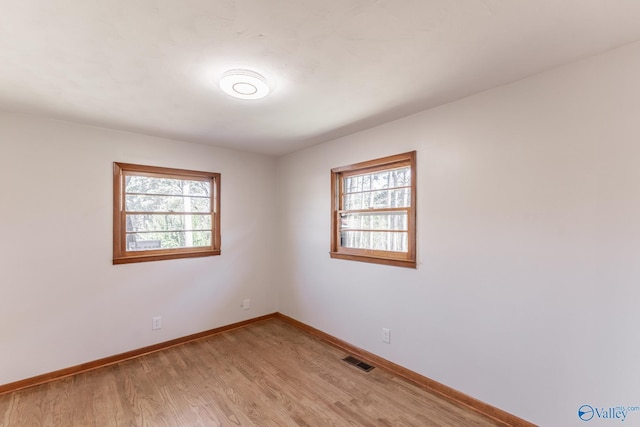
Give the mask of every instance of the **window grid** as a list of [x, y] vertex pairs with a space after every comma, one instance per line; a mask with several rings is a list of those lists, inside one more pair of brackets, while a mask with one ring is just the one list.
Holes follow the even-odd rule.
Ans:
[[220, 174], [176, 169], [118, 163], [114, 163], [114, 245], [113, 264], [162, 260], [180, 258], [220, 255], [220, 231], [219, 198]]
[[409, 267], [415, 267], [415, 152], [402, 154], [332, 169], [332, 220], [331, 257]]

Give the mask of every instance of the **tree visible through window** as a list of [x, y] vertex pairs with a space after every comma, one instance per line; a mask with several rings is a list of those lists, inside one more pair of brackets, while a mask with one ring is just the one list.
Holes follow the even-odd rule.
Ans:
[[415, 152], [412, 152], [332, 169], [332, 239], [330, 255], [334, 258], [338, 258], [411, 267], [415, 267]]
[[114, 256], [113, 260], [115, 264], [177, 258], [207, 256], [220, 254], [219, 212], [219, 196], [220, 174], [118, 163], [114, 163]]

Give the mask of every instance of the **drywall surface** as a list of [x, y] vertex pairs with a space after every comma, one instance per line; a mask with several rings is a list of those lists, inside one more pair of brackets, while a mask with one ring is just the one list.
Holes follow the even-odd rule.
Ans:
[[[0, 235], [0, 385], [276, 311], [272, 285], [274, 254], [269, 245], [275, 236], [272, 227], [275, 217], [272, 195], [275, 178], [275, 160], [269, 157], [139, 135], [3, 113], [0, 117], [0, 176], [2, 181]], [[221, 172], [221, 216], [222, 256], [120, 265], [112, 265], [112, 179], [113, 161], [216, 172]], [[162, 315], [162, 330], [151, 331], [152, 316]], [[251, 310], [241, 310], [243, 298], [251, 298]]]
[[[635, 44], [503, 87], [280, 158], [278, 164], [281, 250], [284, 258], [280, 276], [279, 308], [283, 313], [504, 410], [543, 426], [578, 426], [591, 416], [590, 425], [618, 425], [625, 406], [626, 425], [640, 424], [640, 89], [640, 44]], [[330, 259], [330, 168], [340, 166], [417, 149], [418, 268], [412, 269]], [[391, 329], [391, 344], [382, 343], [381, 328]]]

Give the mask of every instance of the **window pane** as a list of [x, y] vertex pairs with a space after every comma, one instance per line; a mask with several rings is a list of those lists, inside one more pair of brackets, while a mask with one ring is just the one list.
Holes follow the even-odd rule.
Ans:
[[125, 210], [128, 212], [210, 212], [210, 198], [174, 196], [142, 195], [126, 195], [125, 200]]
[[392, 232], [370, 231], [342, 231], [340, 234], [342, 247], [360, 249], [380, 250], [398, 252], [408, 252], [408, 232]]
[[405, 167], [407, 168], [402, 168], [389, 171], [390, 174], [389, 179], [390, 184], [390, 188], [398, 187], [411, 186], [411, 171], [409, 167]]
[[148, 214], [144, 215], [126, 215], [126, 232], [172, 231], [193, 230], [200, 230], [205, 229], [210, 230], [212, 226], [211, 221], [212, 217], [210, 214], [202, 215], [176, 215], [154, 214]]
[[363, 200], [363, 193], [358, 193], [352, 194], [345, 195], [344, 199], [343, 208], [345, 210], [363, 209], [365, 208]]
[[365, 191], [391, 189], [399, 187], [407, 187], [411, 185], [410, 167], [397, 168], [399, 169], [386, 170], [369, 174], [353, 176], [348, 177], [344, 179], [344, 193], [350, 193], [361, 192]]
[[351, 194], [346, 194], [344, 198], [343, 210], [354, 210], [376, 208], [410, 207], [411, 199], [411, 192], [410, 188], [402, 188], [400, 189], [385, 190]]
[[196, 232], [165, 232], [143, 233], [137, 233], [127, 234], [127, 251], [141, 251], [159, 249], [184, 248], [195, 247], [211, 246], [211, 231], [198, 231]]
[[132, 193], [158, 194], [173, 195], [187, 195], [210, 196], [210, 181], [201, 181], [185, 180], [165, 178], [159, 178], [140, 176], [125, 176], [125, 193]]
[[344, 192], [347, 193], [357, 192], [362, 191], [362, 187], [358, 182], [359, 177], [349, 177], [344, 179]]
[[341, 218], [341, 230], [400, 230], [404, 231], [408, 230], [407, 213], [405, 212], [391, 212], [387, 213], [381, 212], [370, 213], [366, 213], [343, 214]]
[[401, 189], [389, 190], [389, 207], [410, 207], [411, 203], [411, 192], [410, 188], [405, 188]]
[[389, 188], [389, 171], [383, 171], [371, 175], [372, 189], [378, 190], [379, 189], [384, 189]]

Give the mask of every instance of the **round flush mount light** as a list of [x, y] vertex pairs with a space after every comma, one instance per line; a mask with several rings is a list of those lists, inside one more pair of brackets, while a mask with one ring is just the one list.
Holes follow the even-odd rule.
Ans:
[[270, 89], [264, 76], [254, 71], [243, 69], [233, 69], [224, 73], [219, 81], [219, 85], [222, 90], [229, 95], [241, 99], [259, 99], [263, 98], [269, 94]]

